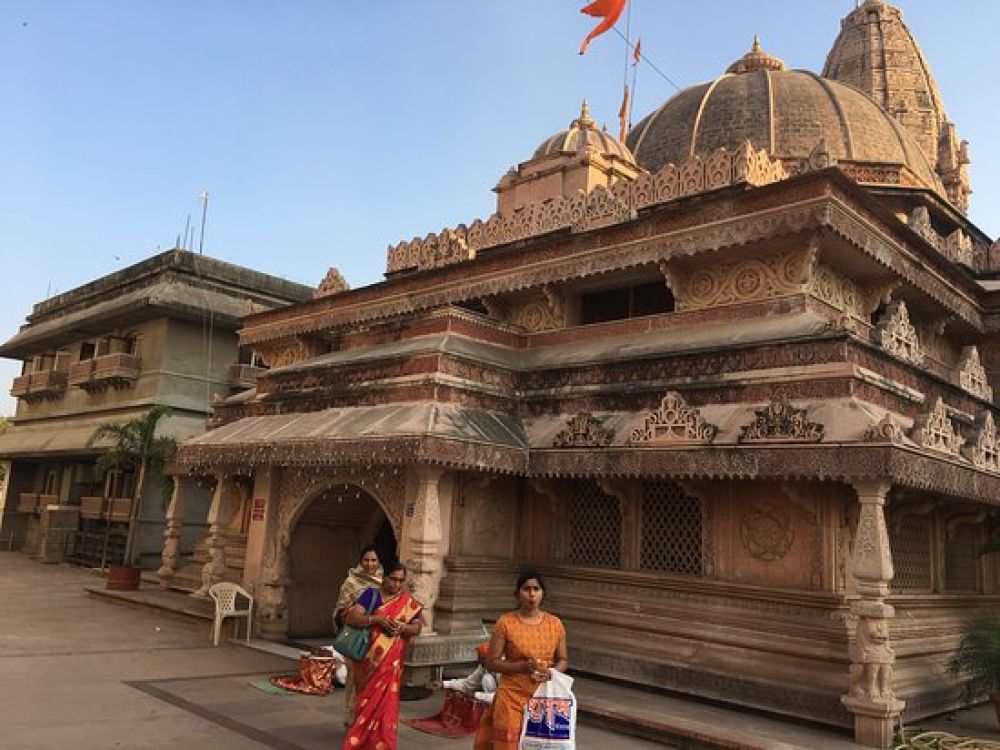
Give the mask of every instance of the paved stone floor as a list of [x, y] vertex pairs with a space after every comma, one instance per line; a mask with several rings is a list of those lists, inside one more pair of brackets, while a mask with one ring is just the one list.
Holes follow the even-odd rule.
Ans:
[[[99, 580], [87, 570], [65, 566], [51, 566], [32, 562], [19, 553], [0, 552], [0, 749], [5, 750], [101, 750], [105, 748], [212, 748], [218, 750], [265, 747], [287, 749], [339, 748], [343, 733], [342, 697], [272, 696], [248, 684], [274, 673], [287, 672], [293, 665], [288, 659], [230, 644], [214, 648], [209, 644], [209, 625], [184, 618], [105, 601], [86, 594], [82, 588]], [[584, 725], [579, 730], [578, 750], [627, 750], [664, 746], [625, 737]], [[401, 727], [399, 750], [430, 748], [472, 748], [469, 740], [441, 740]], [[404, 704], [404, 717], [434, 714], [441, 698]]]

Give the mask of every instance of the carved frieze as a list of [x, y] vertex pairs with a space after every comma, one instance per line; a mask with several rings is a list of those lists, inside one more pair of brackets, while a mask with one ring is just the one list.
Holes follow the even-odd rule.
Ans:
[[678, 309], [683, 311], [704, 309], [722, 305], [765, 300], [807, 290], [815, 257], [815, 248], [808, 248], [779, 253], [764, 257], [714, 263], [683, 272], [671, 267], [667, 270]]
[[809, 292], [814, 296], [846, 314], [867, 322], [870, 313], [866, 312], [866, 302], [864, 290], [857, 284], [822, 263], [817, 263], [813, 272]]
[[911, 432], [911, 438], [917, 445], [930, 450], [956, 456], [961, 456], [961, 448], [965, 441], [956, 431], [948, 415], [947, 409], [942, 399], [938, 397], [930, 410], [917, 417], [914, 427]]
[[908, 311], [904, 302], [896, 301], [888, 305], [878, 323], [875, 332], [876, 342], [885, 350], [904, 360], [917, 365], [923, 365], [924, 355], [916, 329], [910, 321]]
[[881, 442], [902, 443], [904, 438], [902, 430], [888, 412], [877, 424], [870, 428], [864, 433], [863, 438], [864, 442]]
[[613, 437], [613, 431], [604, 427], [600, 419], [587, 412], [582, 412], [569, 419], [565, 428], [556, 435], [553, 441], [553, 446], [559, 448], [604, 447], [611, 444]]
[[970, 444], [962, 448], [962, 454], [978, 468], [989, 471], [1000, 472], [1000, 441], [993, 416], [990, 411], [984, 410], [978, 418], [975, 433]]
[[567, 325], [567, 309], [564, 295], [555, 287], [551, 285], [545, 285], [539, 294], [519, 304], [512, 303], [504, 318], [509, 322], [519, 326], [532, 333], [562, 328]]
[[993, 388], [989, 385], [987, 374], [981, 362], [977, 346], [968, 346], [963, 348], [957, 373], [957, 378], [960, 385], [964, 390], [985, 400], [992, 401], [993, 395]]
[[681, 445], [708, 444], [712, 442], [718, 430], [716, 426], [707, 422], [701, 417], [698, 409], [689, 406], [680, 393], [671, 391], [664, 396], [659, 409], [647, 415], [643, 426], [634, 430], [630, 438], [631, 444], [654, 444]]
[[764, 408], [756, 410], [756, 416], [750, 424], [743, 426], [738, 440], [742, 443], [753, 442], [818, 442], [822, 440], [824, 429], [823, 424], [809, 422], [806, 409], [795, 408], [787, 399], [783, 397], [773, 401]]
[[255, 345], [255, 351], [270, 368], [277, 368], [296, 363], [307, 361], [325, 352], [326, 348], [319, 340], [306, 336], [294, 336], [289, 338]]
[[771, 158], [765, 150], [755, 151], [748, 141], [732, 153], [720, 148], [705, 158], [695, 156], [678, 166], [667, 164], [655, 174], [643, 173], [634, 181], [621, 180], [609, 189], [599, 186], [588, 194], [580, 193], [523, 206], [508, 215], [493, 214], [486, 222], [477, 220], [467, 227], [462, 225], [388, 247], [386, 273], [445, 266], [474, 258], [479, 250], [524, 239], [567, 227], [577, 231], [587, 230], [622, 222], [632, 218], [639, 209], [696, 193], [733, 184], [763, 185], [786, 178], [787, 174], [779, 160]]

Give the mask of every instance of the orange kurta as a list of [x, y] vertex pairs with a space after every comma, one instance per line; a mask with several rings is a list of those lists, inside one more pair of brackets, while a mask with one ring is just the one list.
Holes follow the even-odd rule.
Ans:
[[[523, 714], [526, 704], [538, 685], [529, 674], [503, 674], [493, 704], [483, 717], [476, 734], [474, 750], [516, 750], [519, 743]], [[566, 633], [560, 619], [545, 612], [541, 621], [534, 625], [524, 623], [515, 612], [509, 612], [501, 616], [494, 627], [494, 633], [503, 635], [505, 639], [504, 658], [509, 661], [521, 661], [530, 657], [551, 666], [555, 661], [556, 649]]]

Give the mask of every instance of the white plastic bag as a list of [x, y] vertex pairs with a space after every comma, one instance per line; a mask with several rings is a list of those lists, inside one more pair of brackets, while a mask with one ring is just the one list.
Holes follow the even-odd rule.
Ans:
[[525, 709], [519, 746], [520, 750], [575, 750], [575, 731], [577, 703], [572, 691], [573, 678], [556, 670], [550, 669], [551, 679], [539, 684], [533, 696], [529, 699]]

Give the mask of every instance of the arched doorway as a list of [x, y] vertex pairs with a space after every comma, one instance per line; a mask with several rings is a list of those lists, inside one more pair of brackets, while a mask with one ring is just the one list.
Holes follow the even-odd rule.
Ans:
[[327, 636], [333, 633], [332, 615], [339, 590], [348, 569], [356, 565], [362, 548], [372, 544], [377, 549], [381, 560], [389, 561], [397, 554], [397, 542], [390, 522], [377, 501], [361, 487], [349, 484], [338, 484], [317, 495], [308, 505], [298, 520], [291, 535], [289, 550], [291, 582], [288, 588], [288, 636], [301, 638]]

